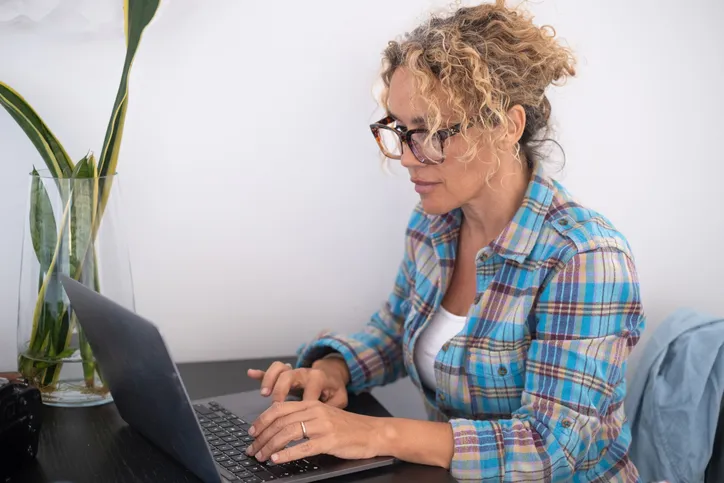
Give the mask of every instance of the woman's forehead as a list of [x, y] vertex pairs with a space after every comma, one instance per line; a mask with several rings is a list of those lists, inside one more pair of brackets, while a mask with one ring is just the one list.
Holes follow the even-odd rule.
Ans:
[[[422, 125], [426, 123], [430, 109], [431, 101], [423, 96], [416, 90], [413, 76], [410, 73], [405, 67], [401, 67], [396, 70], [391, 79], [385, 106], [389, 114], [399, 121], [408, 125]], [[446, 105], [439, 106], [441, 116], [444, 120], [449, 114], [452, 110]]]

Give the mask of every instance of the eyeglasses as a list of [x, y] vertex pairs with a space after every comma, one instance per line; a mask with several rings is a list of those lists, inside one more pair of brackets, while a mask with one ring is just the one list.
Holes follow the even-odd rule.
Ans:
[[396, 121], [393, 117], [388, 116], [369, 126], [383, 154], [388, 158], [398, 160], [402, 158], [402, 149], [403, 143], [407, 145], [418, 161], [427, 165], [438, 165], [444, 162], [445, 158], [443, 148], [446, 140], [460, 132], [460, 124], [432, 133], [429, 142], [425, 142], [430, 132], [426, 129], [415, 129], [399, 128], [390, 126]]

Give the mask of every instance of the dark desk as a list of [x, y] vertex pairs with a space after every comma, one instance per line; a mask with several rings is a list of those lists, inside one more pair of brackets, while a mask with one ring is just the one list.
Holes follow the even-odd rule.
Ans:
[[[178, 483], [198, 483], [198, 479], [129, 428], [121, 418], [113, 404], [94, 408], [70, 409], [45, 407], [42, 433], [37, 463], [11, 479], [11, 483], [113, 483], [117, 482]], [[191, 399], [201, 399], [252, 390], [259, 384], [245, 376], [248, 368], [265, 368], [270, 364], [269, 359], [225, 362], [181, 364], [179, 369]], [[417, 481], [432, 482], [455, 482], [446, 470], [402, 463], [391, 467], [324, 481], [335, 482], [344, 481], [374, 483], [384, 483]]]

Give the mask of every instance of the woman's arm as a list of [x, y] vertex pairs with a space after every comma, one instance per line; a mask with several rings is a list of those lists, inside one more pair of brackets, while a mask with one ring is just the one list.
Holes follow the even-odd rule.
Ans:
[[399, 418], [377, 418], [378, 449], [380, 456], [390, 456], [403, 461], [449, 469], [454, 451], [454, 443], [452, 427], [449, 423], [422, 421]]

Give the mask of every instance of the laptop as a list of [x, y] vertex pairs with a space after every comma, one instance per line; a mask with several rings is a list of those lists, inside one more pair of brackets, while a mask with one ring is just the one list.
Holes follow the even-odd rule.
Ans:
[[[61, 280], [72, 307], [91, 347], [120, 415], [128, 425], [199, 478], [204, 483], [235, 482], [251, 483], [274, 481], [294, 483], [312, 482], [395, 464], [396, 460], [390, 456], [359, 460], [344, 460], [326, 455], [299, 460], [288, 464], [275, 465], [270, 462], [262, 463], [246, 455], [245, 449], [253, 440], [246, 431], [255, 418], [269, 406], [269, 400], [261, 397], [258, 392], [221, 396], [212, 400], [191, 401], [159, 330], [153, 323], [68, 277], [61, 274]], [[351, 405], [346, 410], [376, 416], [391, 416], [378, 404], [364, 404], [364, 409]]]

